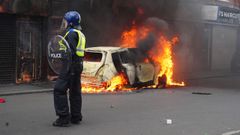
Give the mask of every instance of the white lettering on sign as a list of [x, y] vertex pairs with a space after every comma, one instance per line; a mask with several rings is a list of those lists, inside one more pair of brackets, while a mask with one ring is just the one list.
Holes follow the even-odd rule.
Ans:
[[62, 58], [62, 57], [61, 53], [51, 53], [50, 56], [52, 58]]
[[222, 11], [219, 11], [219, 16], [222, 17], [231, 18], [235, 19], [239, 19], [240, 15], [239, 13], [235, 13]]

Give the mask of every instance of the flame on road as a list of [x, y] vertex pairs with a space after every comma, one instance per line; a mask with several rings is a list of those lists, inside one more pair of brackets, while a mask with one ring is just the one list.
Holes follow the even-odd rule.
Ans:
[[121, 73], [117, 75], [107, 82], [104, 82], [100, 84], [102, 85], [98, 85], [82, 84], [82, 92], [85, 93], [107, 93], [112, 92], [110, 93], [122, 91], [130, 92], [135, 89], [131, 88], [124, 88], [124, 86], [128, 84], [128, 82], [125, 75], [122, 73]]
[[109, 91], [119, 90], [123, 89], [124, 86], [128, 84], [128, 82], [124, 74], [122, 73], [118, 74], [120, 75], [114, 77], [109, 81], [108, 85], [109, 85], [107, 89]]
[[167, 79], [167, 85], [181, 86], [185, 86], [185, 83], [183, 82], [180, 83], [174, 82], [173, 77], [174, 69], [173, 56], [173, 52], [172, 48], [174, 44], [175, 45], [178, 40], [177, 36], [176, 38], [175, 36], [171, 41], [169, 40], [164, 36], [160, 36], [160, 37], [157, 42], [157, 49], [154, 51], [158, 51], [155, 53], [151, 53], [150, 51], [150, 56], [154, 61], [155, 63], [160, 64], [161, 69], [158, 75], [158, 77], [163, 77], [161, 76], [166, 75]]

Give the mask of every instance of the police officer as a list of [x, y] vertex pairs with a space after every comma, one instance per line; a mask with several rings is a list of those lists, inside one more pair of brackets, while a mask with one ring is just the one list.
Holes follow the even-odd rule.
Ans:
[[[64, 127], [69, 126], [71, 121], [72, 124], [79, 124], [80, 121], [81, 123], [82, 117], [81, 110], [82, 106], [81, 85], [80, 81], [81, 81], [80, 75], [81, 75], [83, 68], [83, 62], [84, 52], [86, 41], [84, 34], [80, 31], [81, 29], [80, 23], [81, 19], [81, 17], [79, 13], [75, 11], [68, 11], [64, 16], [61, 28], [63, 28], [67, 31], [64, 37], [68, 43], [71, 49], [72, 54], [72, 58], [71, 65], [68, 71], [61, 70], [61, 71], [54, 87], [54, 103], [56, 114], [58, 118], [54, 123], [53, 121], [53, 126]], [[70, 109], [69, 109], [67, 92], [69, 88], [69, 93]]]

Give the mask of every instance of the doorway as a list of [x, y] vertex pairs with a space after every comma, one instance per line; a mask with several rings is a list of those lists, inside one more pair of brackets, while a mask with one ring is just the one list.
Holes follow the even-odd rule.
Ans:
[[237, 39], [237, 30], [235, 27], [219, 26], [218, 25], [213, 27], [213, 32], [212, 45], [212, 49], [211, 70], [223, 70], [230, 71], [231, 67], [231, 63], [234, 53], [236, 49]]
[[16, 82], [19, 83], [30, 83], [34, 81], [39, 80], [41, 76], [41, 68], [42, 62], [41, 64], [42, 54], [42, 28], [41, 21], [36, 21], [22, 20], [17, 22], [17, 71], [17, 75]]

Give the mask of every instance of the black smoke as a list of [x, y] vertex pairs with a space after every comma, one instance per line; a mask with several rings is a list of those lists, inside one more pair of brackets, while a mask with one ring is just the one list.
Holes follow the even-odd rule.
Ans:
[[82, 20], [83, 30], [87, 37], [89, 45], [90, 46], [108, 45], [111, 46], [119, 41], [120, 38], [123, 31], [130, 29], [134, 22], [137, 25], [142, 25], [150, 17], [155, 17], [160, 18], [164, 20], [172, 20], [175, 16], [177, 10], [178, 0], [173, 2], [168, 0], [80, 0], [82, 1], [77, 0], [73, 0], [68, 4], [70, 5], [69, 10], [76, 10], [80, 12], [82, 16]]
[[[173, 35], [179, 35], [180, 39], [180, 44], [175, 47], [174, 51], [176, 55], [177, 62], [175, 66], [180, 66], [175, 69], [179, 69], [183, 71], [184, 70], [190, 71], [194, 65], [196, 68], [200, 67], [195, 63], [187, 62], [190, 61], [195, 61], [195, 62], [206, 60], [199, 60], [201, 55], [196, 55], [195, 52], [200, 53], [199, 48], [201, 48], [203, 44], [202, 42], [202, 31], [203, 29], [201, 23], [198, 24], [196, 20], [202, 15], [199, 11], [201, 6], [196, 5], [202, 1], [193, 0], [192, 2], [186, 1], [188, 2], [177, 0], [71, 0], [69, 9], [79, 11], [82, 16], [82, 23], [83, 31], [86, 36], [87, 40], [87, 47], [98, 46], [119, 46], [122, 33], [127, 30], [131, 29], [134, 23], [137, 27], [146, 26], [152, 27], [152, 31], [146, 38], [139, 41], [137, 45], [140, 50], [145, 53], [154, 47], [156, 41], [156, 37], [161, 33], [163, 33], [170, 37]], [[199, 65], [206, 65], [199, 62]], [[195, 5], [192, 3], [196, 3]]]
[[[165, 21], [156, 17], [150, 17], [144, 22], [142, 27], [146, 27], [146, 28], [150, 29], [150, 31], [146, 37], [144, 39], [140, 39], [137, 43], [137, 48], [144, 54], [146, 54], [155, 47], [159, 36], [161, 36], [161, 34], [167, 35], [169, 29], [168, 27], [168, 23]], [[141, 29], [137, 32], [141, 33]]]
[[137, 46], [137, 47], [142, 53], [147, 54], [147, 52], [149, 52], [154, 46], [156, 42], [156, 35], [155, 37], [154, 33], [149, 33], [146, 38], [143, 39], [138, 41]]

